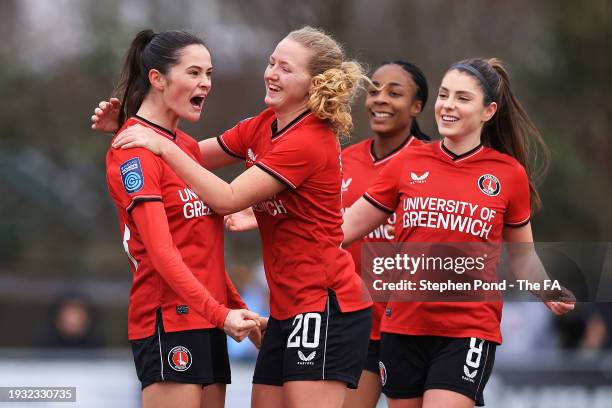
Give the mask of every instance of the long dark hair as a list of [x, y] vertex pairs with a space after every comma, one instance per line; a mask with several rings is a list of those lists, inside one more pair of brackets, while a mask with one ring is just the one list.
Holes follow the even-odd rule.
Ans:
[[180, 57], [180, 52], [184, 47], [195, 44], [206, 46], [203, 40], [190, 32], [176, 30], [157, 33], [150, 29], [146, 29], [139, 32], [135, 37], [125, 55], [122, 69], [118, 83], [113, 92], [114, 96], [119, 97], [122, 101], [119, 118], [119, 126], [122, 126], [126, 119], [134, 115], [138, 110], [150, 88], [148, 74], [151, 69], [155, 69], [165, 75], [172, 66], [176, 65]]
[[529, 177], [532, 210], [538, 210], [541, 206], [541, 199], [536, 187], [548, 169], [550, 160], [550, 154], [542, 136], [512, 91], [508, 73], [500, 60], [495, 58], [489, 59], [473, 58], [464, 60], [452, 65], [449, 70], [458, 70], [475, 78], [483, 92], [485, 107], [493, 102], [497, 102], [497, 110], [493, 117], [484, 125], [481, 136], [482, 144], [514, 157], [526, 170]]
[[[422, 102], [421, 112], [424, 109], [428, 99], [428, 82], [422, 70], [413, 63], [402, 60], [395, 60], [391, 61], [386, 61], [380, 64], [376, 69], [388, 65], [396, 65], [400, 67], [411, 76], [417, 87], [415, 99]], [[412, 135], [419, 139], [428, 141], [432, 139], [429, 136], [422, 132], [415, 117], [415, 119], [413, 119], [410, 131]]]

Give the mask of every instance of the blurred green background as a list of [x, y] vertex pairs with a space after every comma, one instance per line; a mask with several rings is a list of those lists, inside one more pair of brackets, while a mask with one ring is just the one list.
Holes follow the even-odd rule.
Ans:
[[[430, 101], [418, 121], [427, 133], [436, 137], [432, 107], [442, 74], [451, 63], [471, 56], [498, 57], [507, 63], [515, 90], [552, 149], [552, 168], [541, 188], [545, 208], [532, 220], [537, 241], [611, 241], [612, 219], [610, 212], [612, 169], [612, 99], [610, 95], [612, 7], [609, 0], [570, 1], [400, 0], [365, 1], [319, 0], [309, 1], [163, 0], [1, 0], [0, 5], [0, 136], [0, 333], [0, 348], [36, 345], [50, 306], [59, 294], [72, 290], [85, 294], [96, 310], [105, 346], [126, 346], [126, 307], [131, 276], [121, 243], [116, 213], [106, 191], [104, 157], [110, 138], [90, 131], [90, 117], [97, 102], [109, 96], [119, 71], [121, 58], [135, 32], [144, 28], [163, 29], [188, 28], [202, 34], [211, 48], [215, 68], [213, 88], [200, 123], [183, 127], [197, 139], [216, 136], [239, 120], [262, 111], [264, 90], [262, 78], [268, 55], [287, 32], [306, 24], [324, 28], [344, 44], [349, 55], [373, 67], [383, 60], [404, 59], [418, 64], [427, 75], [430, 86]], [[229, 273], [253, 269], [259, 260], [259, 239], [256, 233], [226, 235]], [[353, 142], [370, 136], [361, 97], [354, 109], [355, 128]], [[240, 171], [240, 167], [220, 173], [229, 179]], [[238, 287], [246, 277], [235, 275]]]

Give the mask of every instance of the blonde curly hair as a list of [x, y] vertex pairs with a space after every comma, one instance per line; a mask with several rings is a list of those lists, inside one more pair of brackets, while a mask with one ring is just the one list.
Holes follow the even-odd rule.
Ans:
[[358, 61], [345, 61], [345, 55], [343, 49], [332, 37], [321, 30], [308, 26], [291, 32], [286, 37], [304, 46], [312, 53], [309, 63], [308, 70], [312, 77], [310, 86], [308, 106], [315, 116], [330, 123], [332, 130], [341, 138], [348, 137], [353, 127], [351, 112], [351, 105], [364, 83], [369, 80], [365, 75], [365, 70]]

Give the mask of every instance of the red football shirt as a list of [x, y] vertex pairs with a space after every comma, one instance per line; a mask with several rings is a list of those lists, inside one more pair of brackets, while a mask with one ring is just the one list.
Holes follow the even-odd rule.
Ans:
[[[373, 183], [387, 163], [406, 147], [419, 145], [424, 142], [410, 135], [403, 143], [391, 152], [383, 157], [377, 158], [373, 149], [373, 139], [368, 139], [345, 148], [342, 152], [342, 168], [343, 172], [342, 189], [342, 201], [344, 209], [349, 207], [362, 196]], [[345, 249], [352, 255], [355, 266], [355, 272], [361, 276], [361, 255], [362, 245], [371, 242], [391, 242], [395, 239], [391, 227], [395, 225], [396, 216], [394, 213], [385, 223]], [[370, 338], [374, 340], [380, 340], [380, 324], [382, 315], [385, 309], [386, 303], [382, 302], [375, 302], [372, 311], [372, 326]]]
[[287, 319], [301, 313], [324, 310], [329, 288], [335, 291], [341, 310], [347, 312], [363, 309], [371, 305], [360, 279], [354, 272], [354, 266], [350, 254], [339, 247], [342, 241], [341, 184], [340, 149], [335, 135], [326, 124], [307, 111], [298, 117], [283, 129], [277, 131], [275, 115], [269, 108], [257, 116], [241, 122], [218, 138], [220, 145], [228, 154], [245, 159], [247, 168], [256, 165], [287, 186], [285, 190], [253, 206], [261, 235], [266, 276], [270, 290], [270, 315], [277, 319]]
[[[440, 141], [409, 149], [405, 149], [384, 169], [376, 182], [364, 196], [372, 204], [388, 212], [397, 211], [396, 240], [400, 242], [453, 242], [483, 242], [501, 243], [503, 226], [522, 226], [530, 221], [530, 203], [528, 178], [524, 168], [513, 158], [490, 148], [480, 146], [462, 155], [452, 154]], [[390, 301], [382, 322], [382, 332], [418, 335], [430, 335], [454, 337], [477, 337], [501, 343], [500, 323], [502, 302], [398, 302]]]
[[[165, 331], [170, 331], [222, 327], [228, 310], [224, 305], [231, 302], [234, 307], [244, 305], [224, 271], [223, 230], [223, 217], [213, 212], [173, 171], [163, 160], [146, 149], [138, 148], [125, 150], [110, 148], [106, 157], [107, 181], [112, 198], [118, 209], [123, 245], [127, 253], [133, 274], [133, 282], [130, 294], [128, 317], [128, 339], [138, 339], [153, 335], [155, 331], [156, 310], [161, 307]], [[163, 203], [173, 247], [178, 249], [180, 256], [169, 260], [163, 271], [156, 270], [143, 243], [143, 237], [133, 219], [132, 212], [135, 206], [148, 201], [157, 201]], [[170, 139], [195, 160], [201, 163], [198, 143], [179, 129], [175, 134], [139, 117], [131, 117], [124, 125], [120, 131], [135, 124], [143, 125]], [[177, 271], [177, 263], [182, 269]]]

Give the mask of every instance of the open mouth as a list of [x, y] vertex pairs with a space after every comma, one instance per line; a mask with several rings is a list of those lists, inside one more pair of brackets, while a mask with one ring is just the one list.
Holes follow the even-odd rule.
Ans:
[[201, 110], [204, 102], [204, 96], [195, 96], [190, 99], [190, 102], [193, 107]]
[[275, 85], [271, 84], [268, 85], [268, 90], [274, 92], [278, 92], [282, 89], [281, 88]]

